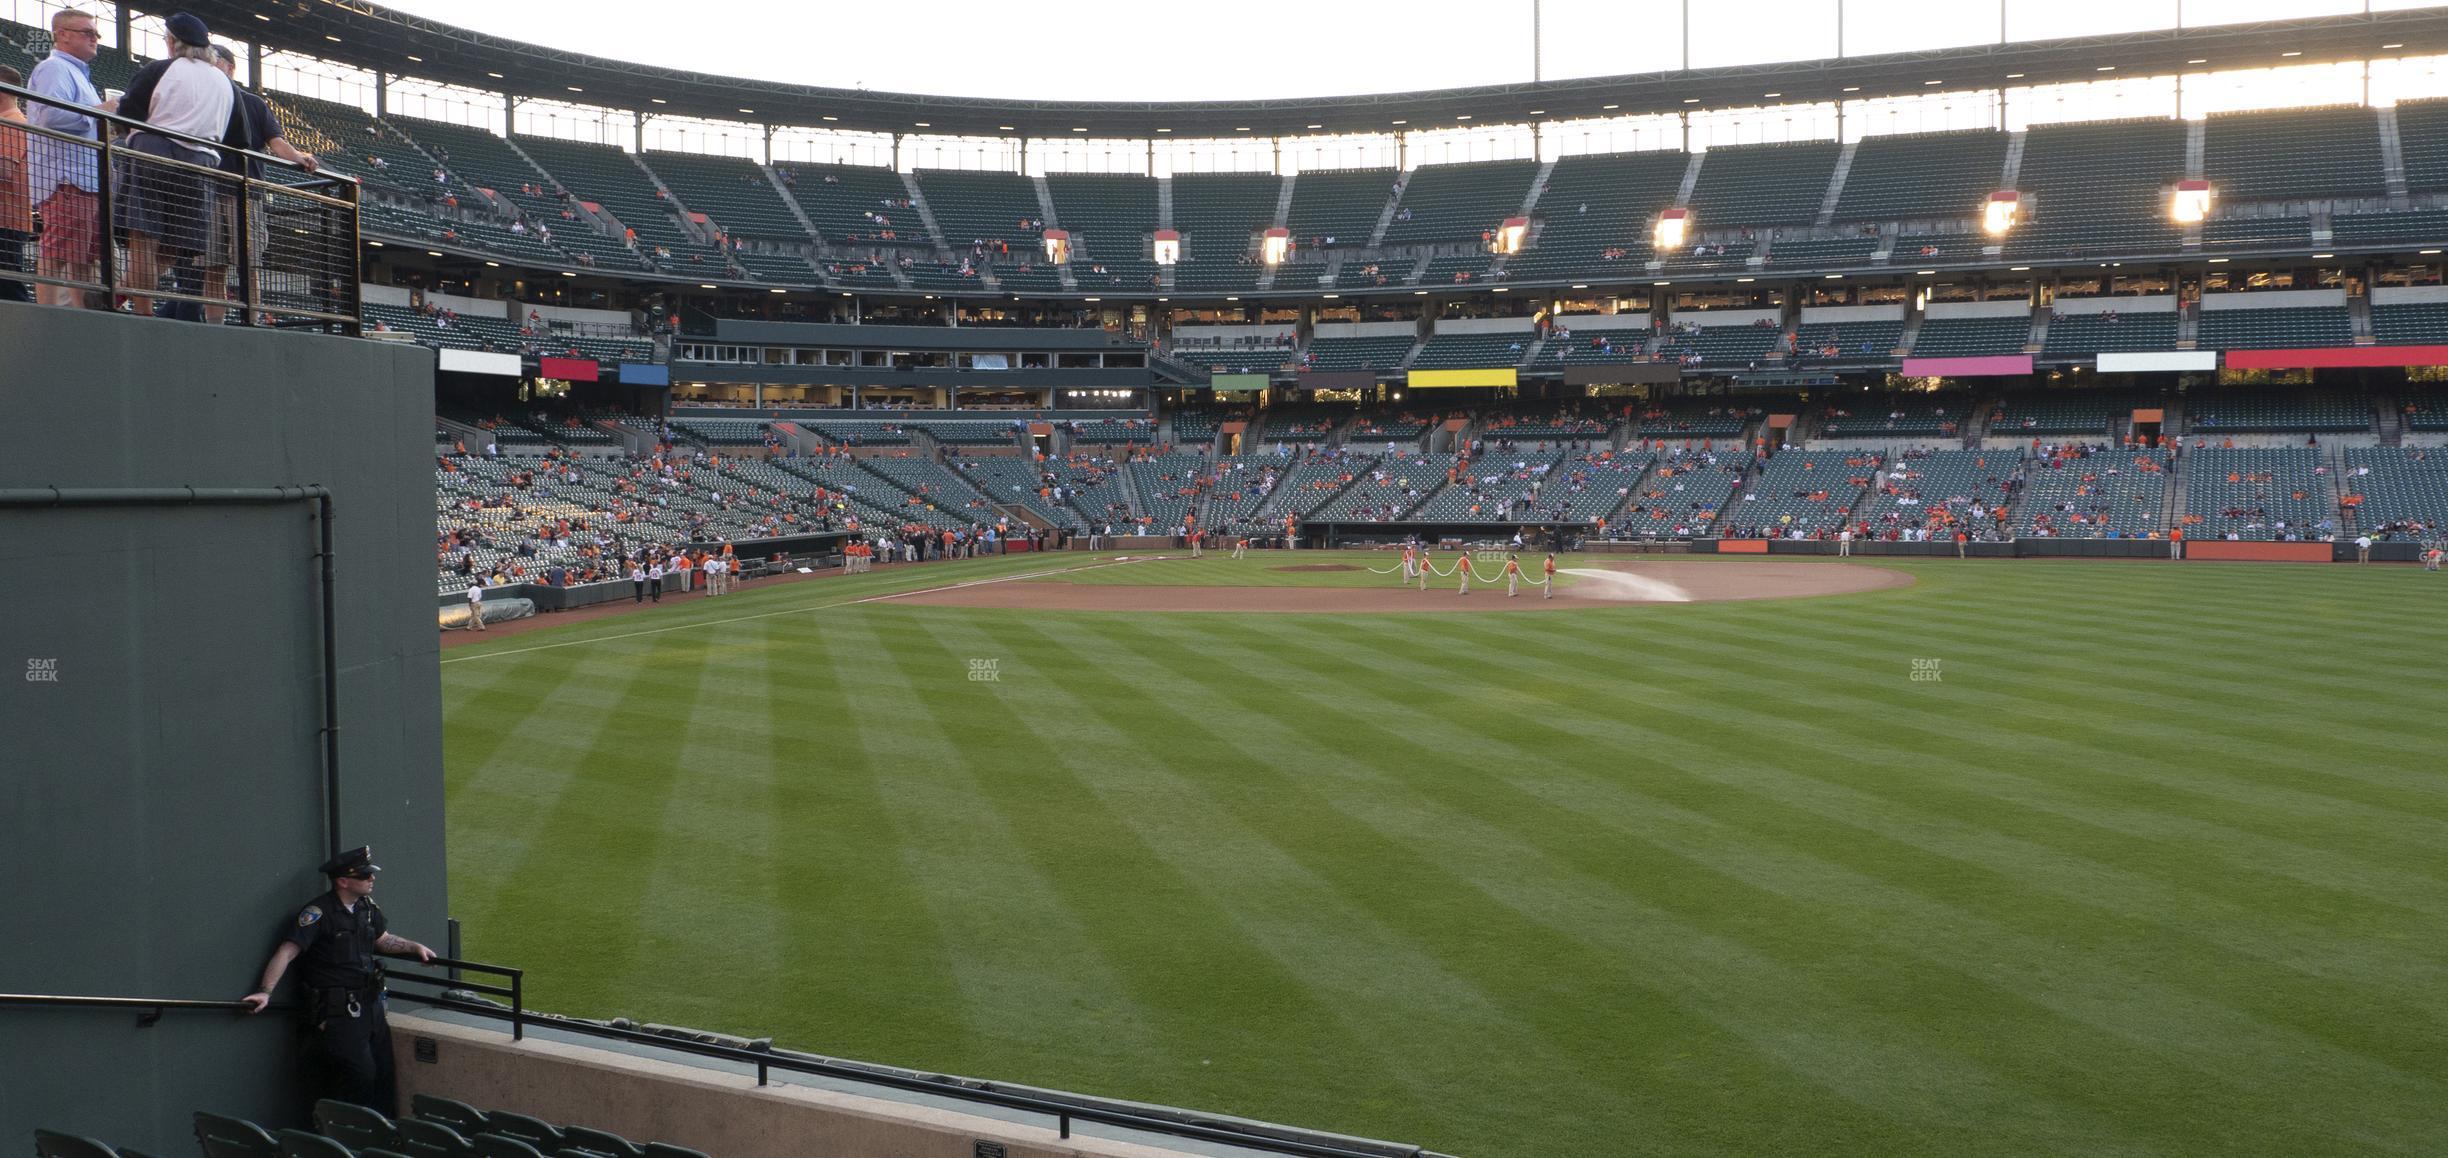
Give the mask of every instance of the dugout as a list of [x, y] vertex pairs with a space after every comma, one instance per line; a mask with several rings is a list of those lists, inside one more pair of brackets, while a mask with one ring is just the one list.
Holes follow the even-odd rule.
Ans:
[[[377, 899], [399, 933], [446, 944], [438, 645], [431, 609], [433, 351], [344, 337], [165, 322], [104, 313], [0, 303], [0, 427], [13, 435], [0, 467], [0, 563], [21, 580], [0, 621], [0, 733], [8, 737], [0, 812], [0, 993], [230, 999], [249, 990], [288, 915], [326, 886], [313, 869], [338, 842], [373, 845], [386, 871]], [[205, 1108], [274, 1125], [303, 1125], [307, 1103], [288, 1015], [244, 1019], [225, 1009], [165, 1009], [148, 1026], [133, 1008], [0, 1006], [0, 1137], [22, 1141], [37, 1127], [95, 1135], [152, 1153], [192, 1153], [191, 1112]]]

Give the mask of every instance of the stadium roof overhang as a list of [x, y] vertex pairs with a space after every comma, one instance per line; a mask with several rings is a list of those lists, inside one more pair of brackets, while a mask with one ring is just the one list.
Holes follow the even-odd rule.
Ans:
[[1359, 133], [1674, 113], [1684, 110], [1867, 99], [2201, 71], [2228, 71], [2359, 59], [2448, 54], [2448, 7], [2323, 16], [1803, 61], [1363, 96], [1216, 102], [1076, 102], [950, 97], [796, 85], [717, 76], [597, 57], [496, 37], [352, 0], [179, 0], [227, 37], [379, 72], [534, 98], [704, 119], [890, 133], [995, 137], [1217, 138]]

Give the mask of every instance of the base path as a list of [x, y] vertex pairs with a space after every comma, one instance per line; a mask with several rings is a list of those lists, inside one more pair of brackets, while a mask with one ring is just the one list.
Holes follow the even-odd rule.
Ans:
[[1390, 575], [1383, 587], [1145, 586], [1037, 581], [997, 583], [903, 596], [890, 601], [902, 605], [1070, 611], [1350, 613], [1586, 610], [1634, 603], [1707, 602], [1827, 596], [1906, 587], [1915, 582], [1907, 572], [1881, 567], [1840, 563], [1659, 561], [1614, 563], [1564, 570], [1573, 582], [1559, 586], [1553, 600], [1539, 598], [1540, 586], [1525, 581], [1518, 597], [1507, 598], [1502, 583], [1475, 583], [1469, 596], [1457, 595], [1455, 579], [1431, 579], [1428, 591], [1396, 585]]

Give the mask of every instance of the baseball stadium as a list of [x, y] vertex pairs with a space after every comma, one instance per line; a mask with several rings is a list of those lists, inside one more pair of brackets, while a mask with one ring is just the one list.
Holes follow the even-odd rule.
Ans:
[[1670, 0], [1012, 11], [325, 0], [0, 4], [0, 539], [20, 589], [1, 612], [0, 1139], [46, 1158], [1532, 1158], [1569, 1155], [2412, 1156], [2448, 1154], [2448, 602], [2448, 6], [2356, 0]]

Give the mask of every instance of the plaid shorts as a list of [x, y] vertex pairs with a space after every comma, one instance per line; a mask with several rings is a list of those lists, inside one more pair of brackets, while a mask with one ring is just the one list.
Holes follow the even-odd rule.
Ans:
[[43, 221], [40, 245], [41, 257], [46, 264], [55, 266], [92, 265], [99, 263], [98, 202], [96, 193], [71, 186], [59, 186], [39, 207]]

